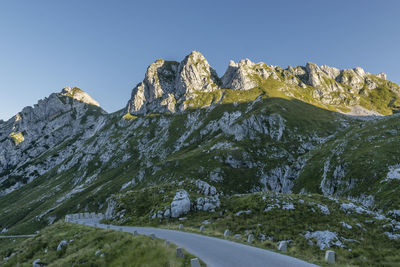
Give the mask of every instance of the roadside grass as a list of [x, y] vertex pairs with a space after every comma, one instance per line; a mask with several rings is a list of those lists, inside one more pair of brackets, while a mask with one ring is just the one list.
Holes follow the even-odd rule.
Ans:
[[[146, 236], [134, 236], [128, 233], [119, 232], [112, 230], [97, 229], [92, 227], [59, 222], [44, 229], [37, 236], [30, 238], [11, 246], [6, 250], [0, 249], [1, 257], [9, 256], [14, 253], [7, 261], [1, 261], [0, 265], [7, 266], [32, 266], [33, 261], [38, 259], [47, 266], [172, 266], [190, 266], [190, 259], [195, 257], [185, 251], [185, 259], [176, 258], [176, 247], [173, 243], [168, 246], [160, 239], [152, 239]], [[69, 243], [61, 251], [57, 251], [57, 246], [63, 239]]]
[[[175, 192], [172, 185], [164, 187], [153, 187], [152, 194], [145, 190], [141, 191], [133, 191], [120, 198], [117, 207], [117, 211], [123, 211], [121, 218], [107, 223], [126, 225], [147, 226], [158, 227], [177, 230], [180, 223], [184, 225], [183, 230], [196, 233], [200, 233], [199, 227], [204, 224], [205, 230], [202, 234], [223, 238], [224, 230], [229, 229], [231, 234], [227, 239], [247, 244], [248, 234], [254, 234], [254, 240], [250, 245], [279, 252], [277, 248], [279, 241], [289, 240], [288, 250], [286, 254], [320, 265], [326, 265], [324, 259], [325, 251], [329, 249], [336, 251], [337, 266], [395, 266], [400, 260], [400, 256], [396, 253], [400, 248], [400, 240], [390, 240], [384, 232], [393, 232], [390, 218], [378, 219], [374, 213], [358, 213], [354, 211], [345, 211], [341, 205], [350, 203], [343, 199], [330, 199], [317, 194], [303, 195], [292, 194], [258, 193], [220, 197], [222, 206], [214, 212], [191, 211], [181, 220], [171, 218], [165, 219], [150, 219], [154, 212], [164, 208], [170, 201]], [[305, 238], [306, 232], [327, 231], [337, 234], [338, 239], [331, 240], [330, 247], [320, 248], [317, 244], [318, 240]], [[180, 188], [187, 190], [191, 196], [191, 201], [197, 197], [196, 192], [190, 188], [190, 184], [181, 184]], [[332, 244], [340, 240], [342, 247]], [[148, 195], [147, 199], [143, 200], [141, 194]], [[240, 238], [235, 238], [234, 234], [240, 234]], [[283, 209], [284, 205], [290, 208], [293, 204], [293, 208]], [[323, 212], [324, 207], [328, 208], [328, 212]], [[244, 211], [251, 211], [247, 215]]]

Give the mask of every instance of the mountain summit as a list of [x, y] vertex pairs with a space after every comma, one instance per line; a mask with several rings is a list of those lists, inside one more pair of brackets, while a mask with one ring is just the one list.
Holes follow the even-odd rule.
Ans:
[[87, 104], [92, 105], [99, 107], [100, 107], [99, 103], [86, 93], [79, 88], [77, 87], [72, 87], [74, 88], [68, 87], [66, 87], [62, 90], [61, 95], [70, 97], [76, 100]]
[[205, 93], [220, 94], [220, 98], [214, 98], [212, 103], [206, 100], [205, 107], [215, 102], [224, 103], [226, 98], [233, 94], [232, 90], [247, 91], [254, 91], [248, 94], [255, 94], [257, 89], [260, 95], [294, 98], [335, 111], [359, 115], [386, 115], [398, 110], [400, 103], [400, 86], [386, 80], [386, 73], [372, 74], [366, 72], [360, 67], [342, 70], [324, 65], [318, 66], [312, 63], [307, 63], [306, 66], [289, 67], [285, 69], [275, 66], [269, 66], [264, 63], [255, 63], [248, 59], [241, 60], [237, 63], [231, 60], [224, 75], [220, 78], [201, 53], [194, 51], [181, 62], [167, 61], [160, 59], [150, 65], [146, 73], [144, 81], [136, 86], [133, 90], [131, 99], [128, 103], [127, 112], [133, 115], [151, 113], [157, 113], [182, 111], [193, 106], [193, 102], [204, 102]]

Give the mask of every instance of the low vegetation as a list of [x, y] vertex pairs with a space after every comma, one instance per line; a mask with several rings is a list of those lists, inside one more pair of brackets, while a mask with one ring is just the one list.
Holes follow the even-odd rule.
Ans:
[[17, 133], [13, 132], [10, 135], [10, 136], [13, 140], [15, 144], [16, 145], [17, 145], [24, 141], [24, 137], [22, 133], [20, 132]]
[[[396, 252], [400, 247], [400, 243], [398, 238], [400, 231], [400, 224], [362, 206], [352, 203], [347, 200], [330, 198], [315, 194], [281, 194], [266, 192], [240, 195], [220, 196], [221, 205], [215, 212], [193, 211], [193, 204], [199, 195], [192, 183], [182, 183], [178, 186], [171, 184], [122, 193], [117, 197], [117, 215], [114, 220], [108, 222], [113, 224], [152, 226], [174, 229], [178, 229], [178, 225], [183, 223], [185, 231], [200, 233], [199, 229], [201, 225], [205, 226], [204, 234], [224, 238], [223, 234], [226, 229], [230, 230], [231, 234], [228, 238], [234, 241], [246, 243], [250, 234], [254, 235], [254, 241], [250, 244], [265, 249], [277, 251], [278, 242], [285, 240], [289, 242], [287, 254], [320, 265], [324, 265], [325, 250], [335, 250], [337, 257], [338, 266], [394, 266], [400, 261], [400, 257]], [[169, 205], [175, 193], [177, 188], [183, 188], [189, 192], [192, 205], [192, 210], [180, 220], [173, 218], [154, 218], [153, 214]]]
[[138, 117], [129, 113], [125, 114], [123, 117], [123, 119], [128, 120], [134, 120], [138, 118]]
[[[97, 229], [90, 227], [59, 222], [44, 229], [39, 234], [34, 237], [16, 243], [8, 241], [1, 240], [0, 257], [1, 257], [0, 266], [31, 266], [35, 260], [40, 259], [41, 263], [49, 266], [172, 266], [190, 266], [190, 259], [195, 257], [185, 251], [186, 259], [176, 258], [176, 246], [172, 244], [166, 246], [163, 240], [156, 239], [152, 240], [150, 237], [142, 236], [134, 236], [128, 233], [119, 232], [111, 230]], [[60, 243], [65, 240], [66, 244], [61, 250], [57, 250]], [[3, 244], [7, 245], [7, 248], [3, 248]]]

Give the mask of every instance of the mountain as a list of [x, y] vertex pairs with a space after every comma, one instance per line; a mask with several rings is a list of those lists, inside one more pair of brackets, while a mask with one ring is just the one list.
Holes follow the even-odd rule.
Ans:
[[[260, 192], [269, 192], [314, 198], [314, 204], [328, 205], [320, 197], [340, 199], [346, 205], [351, 201], [368, 211], [367, 216], [382, 216], [390, 222], [400, 216], [399, 185], [400, 154], [396, 149], [399, 127], [397, 111], [400, 97], [400, 86], [387, 80], [385, 74], [370, 74], [359, 68], [343, 70], [309, 63], [304, 66], [282, 68], [244, 59], [237, 63], [231, 61], [224, 75], [220, 78], [200, 52], [193, 52], [180, 62], [157, 60], [147, 68], [144, 80], [135, 87], [126, 107], [109, 115], [89, 96], [78, 88], [66, 88], [23, 110], [8, 121], [0, 123], [0, 226], [12, 233], [31, 233], [60, 219], [66, 214], [87, 211], [106, 211], [110, 218], [117, 220], [121, 216], [132, 216], [133, 211], [141, 213], [133, 217], [143, 223], [151, 218], [170, 219], [172, 201], [180, 215], [200, 209], [207, 212], [219, 210], [239, 194], [256, 194]], [[396, 235], [400, 229], [394, 228], [388, 233]], [[189, 210], [179, 210], [190, 202]], [[218, 196], [210, 193], [210, 188], [218, 192]], [[126, 204], [126, 197], [134, 207]], [[139, 192], [152, 192], [147, 195]]]
[[173, 113], [191, 108], [208, 106], [214, 103], [232, 103], [236, 101], [246, 101], [253, 100], [259, 96], [294, 98], [329, 110], [358, 115], [386, 115], [391, 114], [398, 109], [400, 89], [398, 85], [386, 80], [386, 74], [382, 73], [374, 75], [366, 72], [361, 68], [340, 70], [326, 65], [320, 66], [309, 62], [305, 66], [289, 67], [285, 69], [275, 66], [269, 66], [264, 63], [254, 63], [248, 59], [242, 60], [237, 63], [231, 61], [228, 68], [220, 79], [203, 56], [198, 52], [194, 51], [181, 62], [158, 60], [149, 66], [144, 80], [134, 88], [127, 109], [130, 114], [145, 114], [150, 112]]

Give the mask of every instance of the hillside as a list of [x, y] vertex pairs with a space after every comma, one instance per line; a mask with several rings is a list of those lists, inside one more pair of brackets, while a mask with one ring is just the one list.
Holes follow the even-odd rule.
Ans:
[[193, 256], [185, 251], [186, 259], [176, 258], [176, 248], [173, 244], [166, 246], [162, 240], [156, 239], [152, 240], [150, 237], [140, 236], [135, 237], [130, 234], [118, 232], [114, 230], [103, 230], [97, 229], [87, 226], [81, 226], [59, 222], [43, 229], [41, 233], [34, 237], [24, 240], [19, 240], [6, 245], [0, 246], [0, 257], [8, 259], [0, 261], [0, 266], [31, 266], [35, 262], [39, 263], [46, 266], [156, 266], [188, 266]]
[[[159, 211], [172, 213], [171, 202], [186, 182], [199, 180], [213, 186], [221, 199], [209, 198], [197, 204], [198, 195], [189, 202], [189, 214], [196, 213], [195, 206], [200, 205], [207, 216], [223, 211], [221, 207], [230, 204], [234, 195], [267, 192], [282, 194], [293, 194], [300, 199], [309, 194], [350, 201], [396, 225], [400, 210], [398, 174], [400, 155], [395, 148], [399, 126], [397, 112], [400, 93], [400, 86], [386, 80], [386, 74], [370, 74], [359, 68], [344, 70], [309, 63], [305, 66], [282, 68], [244, 60], [237, 63], [231, 62], [225, 74], [220, 78], [199, 52], [193, 52], [181, 62], [158, 60], [149, 66], [143, 81], [135, 87], [126, 107], [115, 113], [107, 114], [96, 101], [78, 88], [66, 88], [23, 110], [8, 121], [0, 123], [0, 228], [9, 233], [29, 234], [52, 224], [67, 214], [88, 211], [107, 211], [108, 217], [121, 223], [116, 216], [116, 211], [140, 209], [141, 214], [129, 223], [154, 223], [151, 219]], [[141, 192], [171, 184], [167, 193], [161, 189], [157, 198], [151, 194], [131, 203], [119, 203], [119, 195], [131, 192]], [[372, 240], [377, 236], [385, 241], [390, 239], [384, 232], [389, 232], [397, 243], [399, 229], [386, 230], [382, 229], [364, 239]], [[333, 230], [339, 227], [339, 221], [335, 221]], [[298, 231], [305, 235], [307, 229], [302, 228]]]

